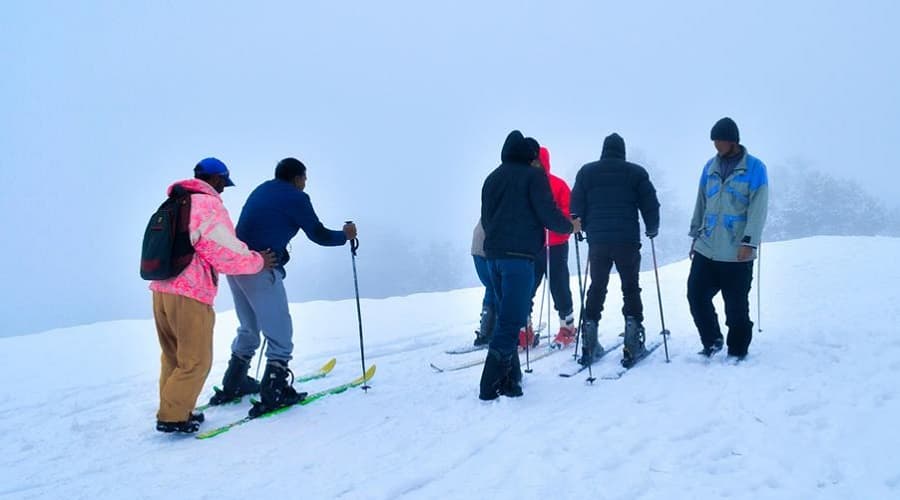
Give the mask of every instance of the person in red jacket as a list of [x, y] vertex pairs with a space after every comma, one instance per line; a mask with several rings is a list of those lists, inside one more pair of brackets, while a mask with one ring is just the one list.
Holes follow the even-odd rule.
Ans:
[[[557, 344], [568, 345], [575, 340], [575, 326], [573, 310], [573, 302], [570, 287], [570, 276], [568, 266], [569, 244], [569, 234], [562, 234], [545, 230], [545, 243], [543, 248], [535, 258], [535, 270], [534, 287], [532, 293], [532, 311], [534, 306], [534, 296], [539, 288], [547, 267], [547, 258], [549, 254], [549, 285], [555, 308], [559, 316], [561, 327], [555, 338]], [[571, 190], [565, 181], [550, 172], [550, 152], [545, 146], [539, 149], [539, 162], [547, 174], [554, 200], [557, 206], [564, 215], [570, 217], [570, 204]], [[529, 341], [535, 345], [533, 328], [530, 321], [520, 332], [520, 346], [524, 347]]]

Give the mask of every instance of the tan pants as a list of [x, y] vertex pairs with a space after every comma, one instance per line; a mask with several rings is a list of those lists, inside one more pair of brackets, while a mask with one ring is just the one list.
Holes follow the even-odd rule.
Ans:
[[167, 422], [181, 422], [187, 420], [196, 403], [211, 367], [212, 359], [212, 344], [215, 315], [212, 307], [194, 299], [178, 295], [157, 292], [153, 292], [153, 312], [161, 349], [160, 404], [156, 419]]

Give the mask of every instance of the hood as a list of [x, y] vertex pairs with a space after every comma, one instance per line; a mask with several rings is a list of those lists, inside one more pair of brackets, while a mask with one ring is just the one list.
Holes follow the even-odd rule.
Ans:
[[529, 164], [536, 156], [536, 151], [530, 146], [521, 132], [517, 130], [513, 130], [507, 137], [504, 143], [501, 153], [501, 161], [505, 163], [508, 162], [515, 162]]
[[219, 193], [209, 184], [199, 179], [192, 178], [173, 183], [167, 190], [167, 195], [171, 195], [173, 190], [177, 186], [192, 192], [197, 192], [214, 196], [219, 197]]
[[613, 133], [605, 138], [601, 155], [601, 159], [615, 159], [624, 160], [626, 159], [625, 144], [623, 138], [616, 133]]
[[539, 154], [539, 160], [545, 171], [549, 174], [551, 170], [550, 155], [549, 150], [545, 147], [540, 147]]

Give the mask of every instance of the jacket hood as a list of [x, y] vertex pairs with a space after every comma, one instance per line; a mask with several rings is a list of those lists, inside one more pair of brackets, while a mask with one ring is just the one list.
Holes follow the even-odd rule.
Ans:
[[616, 133], [613, 133], [605, 138], [601, 155], [601, 159], [616, 159], [625, 160], [626, 158], [625, 144], [623, 138]]
[[507, 137], [504, 143], [501, 153], [501, 161], [505, 163], [508, 162], [515, 162], [528, 164], [537, 157], [537, 151], [530, 146], [521, 132], [517, 130], [513, 130]]
[[540, 147], [539, 152], [539, 159], [541, 164], [545, 171], [549, 174], [551, 170], [550, 154], [548, 149], [545, 147]]
[[197, 192], [214, 196], [219, 197], [219, 193], [209, 184], [199, 179], [192, 178], [173, 183], [167, 190], [167, 195], [171, 195], [173, 189], [177, 186], [192, 192]]

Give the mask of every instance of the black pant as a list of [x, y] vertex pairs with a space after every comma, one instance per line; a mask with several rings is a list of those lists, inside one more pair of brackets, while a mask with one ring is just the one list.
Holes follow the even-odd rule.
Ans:
[[643, 322], [643, 308], [640, 295], [639, 274], [641, 257], [640, 253], [641, 243], [589, 244], [589, 255], [591, 283], [587, 293], [585, 309], [585, 317], [589, 320], [599, 321], [605, 301], [611, 268], [614, 263], [620, 277], [624, 303], [622, 312], [625, 317], [630, 316], [636, 318], [639, 322]]
[[[570, 286], [570, 277], [568, 265], [569, 245], [567, 241], [563, 244], [549, 247], [550, 268], [549, 285], [555, 308], [560, 318], [564, 319], [573, 312], [573, 301]], [[534, 288], [532, 292], [532, 312], [534, 307], [534, 296], [539, 288], [547, 266], [547, 251], [546, 246], [535, 258]]]
[[749, 302], [748, 298], [751, 287], [753, 268], [753, 262], [728, 262], [714, 261], [696, 253], [691, 265], [687, 288], [687, 294], [692, 316], [704, 346], [708, 347], [723, 337], [712, 300], [715, 295], [721, 291], [725, 306], [726, 322], [728, 329], [727, 345], [729, 354], [741, 356], [746, 354], [751, 341], [753, 324], [749, 316]]

